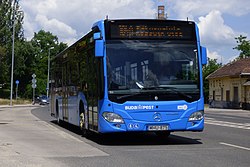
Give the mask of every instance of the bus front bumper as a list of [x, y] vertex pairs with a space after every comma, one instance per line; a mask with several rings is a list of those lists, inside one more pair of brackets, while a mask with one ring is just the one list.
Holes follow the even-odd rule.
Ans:
[[165, 131], [163, 130], [172, 131], [203, 131], [204, 127], [204, 117], [202, 120], [198, 121], [188, 121], [188, 118], [184, 118], [170, 121], [162, 122], [150, 122], [124, 119], [124, 123], [113, 123], [107, 122], [104, 118], [100, 117], [99, 120], [99, 132], [102, 133], [122, 132], [126, 132], [147, 131]]

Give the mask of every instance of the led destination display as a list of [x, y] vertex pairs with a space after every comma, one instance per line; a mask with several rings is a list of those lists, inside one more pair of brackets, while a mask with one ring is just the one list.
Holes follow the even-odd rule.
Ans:
[[158, 22], [157, 20], [155, 21], [139, 20], [141, 21], [132, 21], [134, 22], [128, 21], [116, 21], [110, 22], [110, 30], [107, 36], [108, 38], [113, 39], [166, 39], [170, 39], [189, 40], [193, 40], [195, 39], [194, 26], [193, 22], [186, 22], [180, 21], [182, 22], [162, 21]]

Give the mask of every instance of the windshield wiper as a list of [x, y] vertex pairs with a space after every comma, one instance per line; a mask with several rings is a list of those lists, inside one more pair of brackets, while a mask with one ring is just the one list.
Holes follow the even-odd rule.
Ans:
[[[180, 96], [187, 98], [189, 100], [193, 99], [192, 98], [192, 96], [186, 94], [175, 89], [178, 89], [174, 87], [164, 87], [156, 86], [154, 87], [145, 87], [141, 89], [144, 90], [161, 90], [158, 92], [162, 92], [162, 90], [170, 90], [170, 91], [175, 93], [179, 95]], [[151, 94], [152, 92], [153, 91], [144, 92], [146, 91], [141, 91], [133, 94], [129, 94], [116, 97], [118, 101], [119, 100], [123, 99], [125, 98], [134, 97], [138, 95], [145, 94]], [[165, 94], [168, 92], [164, 92]]]
[[139, 93], [130, 94], [119, 96], [116, 98], [119, 100], [130, 97], [133, 97], [141, 94], [145, 94], [145, 92], [137, 92]]
[[144, 87], [144, 85], [140, 82], [136, 82], [136, 85], [141, 89], [145, 88]]
[[192, 99], [192, 96], [186, 94], [182, 92], [177, 90], [177, 88], [173, 87], [169, 87], [157, 86], [154, 86], [150, 87], [141, 88], [144, 90], [170, 90], [170, 91], [178, 94], [179, 95], [189, 99]]

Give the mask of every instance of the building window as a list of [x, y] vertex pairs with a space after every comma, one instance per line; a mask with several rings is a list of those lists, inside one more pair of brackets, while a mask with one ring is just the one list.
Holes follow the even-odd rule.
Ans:
[[136, 81], [137, 79], [137, 63], [134, 63], [130, 65], [131, 71], [131, 79]]
[[115, 69], [115, 78], [117, 83], [122, 84], [122, 74], [121, 76], [122, 71], [122, 67], [118, 67], [116, 68]]
[[150, 61], [146, 60], [142, 62], [141, 62], [143, 77], [143, 81], [147, 80], [146, 79], [146, 76], [148, 76], [148, 66], [149, 62]]

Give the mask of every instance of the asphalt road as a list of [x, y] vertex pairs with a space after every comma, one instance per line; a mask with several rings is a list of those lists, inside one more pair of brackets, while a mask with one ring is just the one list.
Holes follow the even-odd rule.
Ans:
[[81, 135], [78, 129], [67, 124], [57, 125], [53, 119], [49, 116], [49, 112], [47, 106], [40, 107], [36, 108], [0, 108], [0, 166], [12, 166], [16, 164], [31, 166], [103, 166], [107, 167], [112, 166], [143, 166], [156, 167], [160, 166], [179, 167], [212, 167], [216, 166], [221, 167], [250, 167], [250, 111], [236, 110], [206, 109], [206, 119], [205, 130], [202, 132], [180, 132], [172, 133], [168, 139], [159, 138], [152, 133], [141, 133], [102, 135], [93, 134], [87, 139]]

